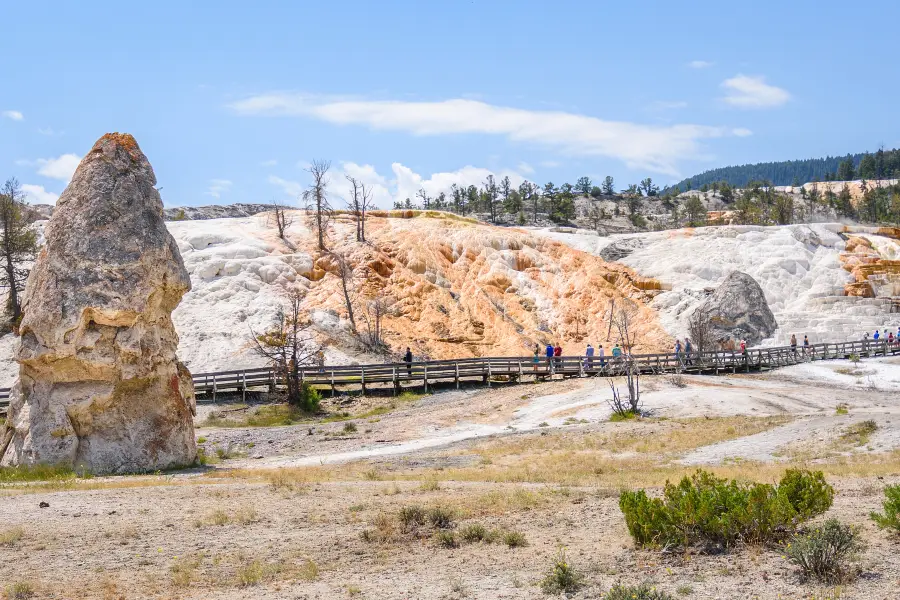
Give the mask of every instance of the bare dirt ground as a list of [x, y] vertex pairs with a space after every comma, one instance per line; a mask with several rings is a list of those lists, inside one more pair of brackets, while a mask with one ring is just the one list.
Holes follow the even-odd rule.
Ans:
[[[593, 379], [446, 392], [429, 396], [328, 402], [328, 410], [350, 412], [346, 420], [276, 427], [200, 427], [197, 432], [210, 456], [227, 447], [226, 460], [205, 469], [152, 476], [64, 480], [6, 486], [0, 489], [0, 591], [31, 591], [31, 598], [545, 598], [539, 583], [562, 548], [587, 582], [574, 598], [597, 598], [617, 582], [632, 584], [648, 581], [677, 597], [704, 599], [835, 598], [900, 599], [900, 539], [876, 528], [867, 515], [880, 507], [884, 485], [900, 483], [900, 406], [895, 393], [816, 374], [807, 365], [761, 376], [687, 378], [683, 388], [668, 378], [644, 379], [645, 401], [653, 416], [637, 421], [609, 422], [607, 382]], [[791, 464], [822, 469], [836, 489], [835, 504], [821, 519], [835, 517], [858, 526], [866, 547], [857, 559], [863, 575], [838, 589], [804, 581], [776, 547], [744, 547], [722, 555], [668, 554], [634, 549], [617, 504], [621, 487], [658, 487], [701, 466], [722, 475], [772, 482]], [[430, 525], [404, 530], [398, 512], [406, 506], [450, 509], [458, 548], [444, 548]], [[474, 522], [496, 532], [494, 542], [464, 542], [461, 533]], [[508, 533], [522, 534], [526, 545], [512, 548], [503, 541]], [[872, 420], [876, 426], [860, 436], [854, 425]]]

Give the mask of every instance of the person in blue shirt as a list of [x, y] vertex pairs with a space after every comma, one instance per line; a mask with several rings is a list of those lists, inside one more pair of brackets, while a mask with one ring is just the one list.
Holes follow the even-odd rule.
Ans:
[[877, 329], [873, 336], [873, 339], [877, 341], [880, 337], [880, 331], [878, 330]]

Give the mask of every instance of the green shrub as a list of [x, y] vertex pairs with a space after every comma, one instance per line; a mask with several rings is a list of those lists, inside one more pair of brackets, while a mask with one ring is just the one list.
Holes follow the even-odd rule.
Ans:
[[503, 536], [503, 543], [505, 544], [510, 548], [515, 548], [527, 546], [527, 539], [523, 533], [516, 531], [505, 532]]
[[470, 523], [461, 528], [460, 533], [460, 537], [466, 542], [471, 543], [484, 541], [488, 535], [486, 528], [481, 523]]
[[448, 529], [453, 526], [454, 514], [454, 510], [438, 506], [428, 510], [427, 515], [427, 519], [432, 526], [439, 529]]
[[806, 520], [823, 513], [832, 506], [834, 495], [834, 490], [825, 480], [821, 471], [813, 472], [794, 469], [788, 469], [778, 486], [778, 492], [786, 497], [801, 519]]
[[604, 597], [607, 600], [673, 600], [673, 596], [657, 589], [645, 583], [635, 586], [627, 586], [620, 584], [615, 584]]
[[879, 527], [893, 530], [900, 533], [900, 485], [894, 485], [885, 487], [884, 493], [886, 498], [883, 504], [884, 514], [872, 512], [871, 517]]
[[426, 520], [426, 512], [422, 507], [415, 505], [409, 505], [401, 508], [398, 515], [399, 520], [404, 530], [408, 531], [417, 527], [425, 524]]
[[793, 564], [799, 567], [804, 578], [813, 578], [826, 584], [838, 584], [850, 580], [854, 574], [849, 562], [853, 554], [861, 548], [856, 538], [856, 531], [851, 526], [845, 525], [835, 519], [830, 519], [821, 527], [813, 529], [806, 534], [795, 538], [785, 547], [785, 554]]
[[349, 422], [344, 424], [342, 432], [346, 434], [356, 433], [358, 430], [356, 423]]
[[825, 511], [831, 506], [834, 492], [820, 473], [788, 470], [778, 486], [758, 483], [744, 483], [718, 478], [699, 469], [692, 477], [684, 477], [678, 485], [667, 483], [662, 498], [649, 498], [643, 490], [621, 492], [619, 505], [624, 515], [629, 532], [639, 546], [663, 548], [698, 546], [707, 551], [729, 548], [738, 542], [764, 543], [782, 540], [793, 531], [799, 523]]
[[576, 591], [582, 586], [584, 578], [582, 574], [578, 571], [567, 561], [564, 550], [561, 549], [550, 570], [541, 583], [542, 590], [547, 594], [559, 594], [560, 592], [571, 593]]
[[442, 530], [435, 533], [435, 538], [439, 546], [446, 548], [456, 548], [458, 544], [456, 537], [453, 531]]

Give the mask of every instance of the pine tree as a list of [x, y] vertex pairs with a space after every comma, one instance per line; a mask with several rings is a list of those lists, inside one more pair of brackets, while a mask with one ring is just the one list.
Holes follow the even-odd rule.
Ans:
[[13, 322], [17, 324], [21, 316], [21, 305], [19, 295], [24, 289], [29, 270], [26, 266], [33, 261], [37, 250], [37, 237], [25, 219], [26, 207], [24, 203], [24, 195], [18, 182], [14, 177], [7, 180], [0, 191], [0, 259], [2, 266], [0, 273], [0, 287], [8, 288], [7, 308]]

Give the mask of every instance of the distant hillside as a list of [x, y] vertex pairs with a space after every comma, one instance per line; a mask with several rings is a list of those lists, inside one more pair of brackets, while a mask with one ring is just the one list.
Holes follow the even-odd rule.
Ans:
[[725, 181], [734, 187], [745, 187], [750, 181], [766, 181], [778, 186], [796, 185], [814, 181], [869, 179], [895, 177], [900, 174], [900, 150], [880, 150], [874, 153], [861, 153], [846, 156], [750, 164], [726, 167], [710, 170], [683, 180], [676, 184], [680, 191], [695, 189], [717, 182]]

